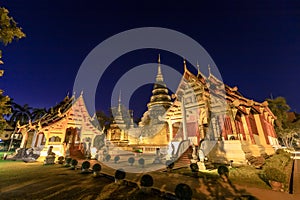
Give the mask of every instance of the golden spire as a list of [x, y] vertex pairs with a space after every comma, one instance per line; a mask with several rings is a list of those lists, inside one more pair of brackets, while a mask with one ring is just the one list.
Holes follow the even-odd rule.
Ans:
[[158, 69], [156, 78], [156, 82], [163, 82], [163, 76], [161, 70], [161, 65], [160, 54], [158, 54]]
[[185, 57], [183, 61], [184, 65], [184, 71], [187, 71], [186, 61]]
[[198, 62], [197, 60], [197, 65], [196, 63], [198, 75], [200, 75], [201, 74], [200, 69], [200, 67]]
[[119, 93], [118, 106], [118, 112], [121, 113], [121, 89]]

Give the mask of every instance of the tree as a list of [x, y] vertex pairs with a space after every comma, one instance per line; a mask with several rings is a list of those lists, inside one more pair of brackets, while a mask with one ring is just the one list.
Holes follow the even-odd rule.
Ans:
[[[6, 8], [2, 7], [0, 7], [0, 43], [1, 43], [5, 46], [13, 41], [13, 40], [18, 39], [25, 37], [25, 34], [23, 33], [21, 28], [17, 26], [17, 22], [11, 17], [9, 16], [9, 12]], [[6, 122], [3, 116], [10, 113], [10, 110], [8, 102], [10, 100], [8, 96], [4, 96], [3, 94], [3, 90], [0, 89], [0, 132], [2, 132]], [[0, 49], [0, 65], [3, 64], [2, 57], [2, 52]], [[0, 69], [0, 77], [3, 76], [4, 71]]]
[[18, 104], [13, 102], [12, 105], [12, 114], [10, 118], [10, 122], [12, 125], [16, 125], [16, 124], [19, 120], [20, 125], [23, 125], [28, 123], [31, 118], [31, 109], [33, 108], [28, 106], [30, 105], [26, 104], [23, 106], [22, 106]]
[[36, 121], [44, 116], [47, 112], [46, 108], [34, 108], [32, 111], [31, 115], [31, 119], [32, 121]]
[[275, 129], [279, 139], [280, 139], [283, 144], [287, 147], [292, 147], [295, 137], [300, 131], [300, 122], [299, 118], [294, 121], [289, 120], [288, 117], [288, 111], [290, 110], [290, 106], [287, 103], [285, 98], [283, 97], [278, 97], [274, 99], [267, 99], [269, 106], [270, 109], [277, 118], [275, 121]]

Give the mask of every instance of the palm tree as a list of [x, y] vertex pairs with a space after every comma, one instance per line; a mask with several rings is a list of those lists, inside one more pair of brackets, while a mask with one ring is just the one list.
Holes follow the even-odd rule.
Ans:
[[32, 121], [36, 121], [41, 118], [46, 114], [47, 114], [47, 112], [46, 108], [34, 108], [31, 114], [31, 119]]
[[28, 106], [30, 105], [26, 104], [23, 106], [20, 105], [14, 102], [11, 103], [12, 109], [12, 114], [10, 118], [10, 122], [13, 126], [14, 125], [19, 121], [20, 125], [23, 125], [29, 123], [29, 120], [31, 120], [31, 109], [33, 108]]

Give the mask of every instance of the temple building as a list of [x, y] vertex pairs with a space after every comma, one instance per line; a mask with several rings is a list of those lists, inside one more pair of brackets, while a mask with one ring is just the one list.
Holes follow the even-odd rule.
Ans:
[[261, 103], [244, 97], [239, 91], [237, 87], [231, 87], [225, 84], [211, 73], [209, 66], [208, 78], [202, 74], [198, 65], [198, 72], [195, 76], [187, 67], [185, 59], [183, 64], [184, 72], [176, 91], [171, 98], [164, 79], [159, 55], [155, 81], [147, 109], [137, 127], [133, 122], [133, 112], [128, 110], [124, 112], [121, 101], [121, 91], [120, 93], [117, 107], [113, 110], [114, 119], [107, 131], [99, 130], [95, 125], [95, 119], [91, 118], [87, 111], [82, 93], [76, 100], [75, 96], [65, 98], [62, 102], [50, 109], [49, 113], [36, 122], [18, 127], [18, 132], [23, 134], [21, 148], [27, 148], [32, 147], [36, 153], [46, 157], [49, 146], [53, 147], [52, 151], [58, 155], [69, 156], [83, 156], [87, 157], [106, 148], [113, 155], [120, 154], [120, 151], [134, 151], [139, 150], [143, 152], [155, 154], [158, 150], [169, 159], [178, 159], [193, 146], [193, 160], [201, 159], [205, 156], [213, 162], [220, 163], [228, 163], [232, 161], [238, 164], [246, 165], [248, 157], [274, 154], [274, 148], [279, 146], [273, 123], [276, 118], [270, 110], [266, 101]]
[[[270, 110], [266, 101], [261, 103], [252, 100], [245, 97], [239, 92], [237, 87], [231, 87], [226, 85], [212, 74], [209, 67], [209, 76], [205, 77], [200, 71], [199, 66], [197, 75], [195, 75], [188, 70], [184, 60], [184, 73], [174, 96], [174, 102], [171, 101], [166, 84], [164, 82], [159, 56], [158, 63], [158, 68], [155, 82], [150, 100], [147, 105], [148, 109], [144, 114], [138, 127], [125, 128], [126, 135], [128, 144], [126, 149], [131, 150], [136, 148], [141, 149], [145, 152], [155, 152], [156, 147], [166, 151], [170, 154], [178, 154], [183, 153], [192, 145], [198, 148], [205, 156], [209, 157], [214, 162], [228, 163], [232, 159], [237, 163], [246, 164], [248, 156], [260, 156], [264, 154], [274, 154], [274, 147], [279, 145], [273, 125], [276, 118]], [[107, 139], [112, 140], [109, 136]]]
[[82, 92], [79, 97], [76, 99], [74, 95], [72, 97], [66, 96], [64, 100], [55, 106], [51, 108], [49, 112], [36, 122], [21, 126], [18, 127], [18, 132], [22, 133], [23, 137], [21, 145], [22, 149], [33, 148], [35, 154], [39, 154], [41, 156], [47, 156], [47, 152], [50, 146], [53, 147], [52, 151], [57, 155], [68, 156], [89, 157], [102, 147], [104, 146], [104, 133], [96, 127], [86, 108]]

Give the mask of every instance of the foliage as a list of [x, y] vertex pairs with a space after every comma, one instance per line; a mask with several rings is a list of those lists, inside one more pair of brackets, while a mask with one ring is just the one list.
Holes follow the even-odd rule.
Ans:
[[116, 163], [120, 160], [120, 156], [115, 156], [114, 159], [115, 164]]
[[84, 161], [82, 164], [82, 169], [89, 169], [90, 165], [90, 162], [88, 161]]
[[198, 172], [199, 170], [199, 168], [197, 164], [196, 163], [192, 163], [191, 162], [190, 167], [193, 173], [194, 172]]
[[59, 164], [63, 164], [64, 162], [64, 157], [63, 156], [59, 156], [58, 158], [58, 162]]
[[133, 157], [129, 157], [128, 160], [128, 164], [129, 162], [131, 166], [134, 164], [135, 160], [135, 158]]
[[111, 158], [111, 156], [110, 155], [106, 155], [105, 158], [106, 161], [108, 162]]
[[138, 161], [139, 165], [141, 165], [143, 167], [145, 163], [145, 160], [142, 158], [141, 157]]
[[264, 171], [265, 178], [268, 180], [273, 181], [284, 183], [286, 179], [286, 177], [284, 173], [280, 170], [277, 168], [271, 167], [267, 167], [269, 168], [265, 168]]
[[296, 135], [300, 134], [300, 119], [298, 118], [294, 121], [289, 120], [288, 115], [288, 111], [290, 110], [290, 106], [287, 103], [285, 98], [283, 97], [278, 97], [274, 99], [267, 99], [269, 108], [277, 118], [275, 121], [275, 128], [277, 135], [285, 146], [288, 147], [292, 147], [293, 142]]
[[72, 166], [76, 166], [78, 163], [79, 162], [75, 159], [73, 159], [72, 158], [71, 163]]
[[153, 185], [153, 181], [154, 183], [152, 176], [151, 176], [147, 174], [143, 175], [140, 181], [141, 186], [148, 187], [154, 186]]
[[187, 200], [192, 199], [192, 195], [193, 193], [191, 188], [186, 184], [181, 183], [177, 185], [175, 189], [175, 194], [178, 199], [182, 199]]
[[[9, 12], [6, 8], [2, 7], [0, 7], [0, 42], [5, 45], [6, 45], [10, 43], [15, 39], [19, 39], [25, 37], [25, 34], [23, 33], [21, 28], [17, 26], [17, 22], [10, 16], [9, 17]], [[2, 132], [5, 126], [6, 122], [3, 116], [11, 113], [11, 111], [9, 107], [9, 102], [10, 98], [7, 96], [3, 96], [3, 92], [0, 88], [0, 132]], [[2, 52], [0, 49], [0, 64], [3, 64], [2, 57]], [[3, 70], [0, 70], [0, 78], [3, 74]]]
[[227, 167], [223, 165], [222, 165], [218, 167], [218, 171], [217, 169], [219, 175], [221, 176], [222, 175], [226, 175], [224, 176], [228, 177], [229, 171]]
[[167, 159], [166, 164], [167, 169], [172, 170], [174, 167], [174, 161], [170, 160], [168, 160]]
[[98, 172], [101, 171], [101, 165], [97, 163], [93, 165], [93, 170], [94, 172]]
[[125, 171], [122, 169], [118, 169], [117, 171], [116, 169], [115, 175], [115, 179], [120, 180], [124, 179], [126, 175]]

